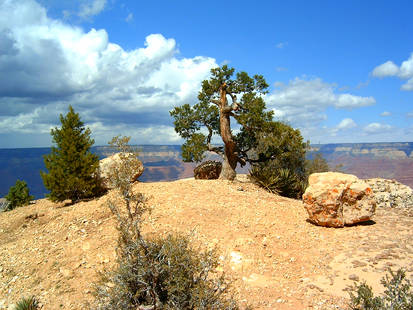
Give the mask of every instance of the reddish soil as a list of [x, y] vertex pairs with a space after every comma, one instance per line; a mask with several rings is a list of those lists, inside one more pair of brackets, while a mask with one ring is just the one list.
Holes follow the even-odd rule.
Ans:
[[[300, 201], [273, 195], [240, 178], [237, 182], [215, 180], [209, 181], [188, 179], [171, 182], [139, 183], [134, 185], [134, 190], [144, 192], [153, 211], [145, 220], [144, 231], [165, 234], [172, 232], [183, 232], [190, 235], [194, 242], [207, 248], [215, 245], [220, 253], [220, 268], [234, 282], [233, 287], [235, 294], [241, 305], [250, 304], [256, 309], [345, 309], [348, 301], [347, 287], [357, 281], [367, 280], [378, 293], [381, 289], [380, 281], [388, 267], [395, 269], [402, 267], [408, 270], [409, 278], [413, 273], [413, 218], [399, 210], [378, 210], [373, 223], [337, 229], [314, 226], [306, 221], [307, 215]], [[45, 199], [39, 200], [29, 206], [0, 214], [0, 309], [7, 309], [23, 296], [35, 295], [40, 300], [43, 309], [83, 309], [86, 302], [92, 300], [92, 284], [97, 278], [97, 271], [114, 266], [117, 235], [115, 219], [105, 203], [116, 194], [112, 192], [98, 199], [69, 206], [53, 203]]]

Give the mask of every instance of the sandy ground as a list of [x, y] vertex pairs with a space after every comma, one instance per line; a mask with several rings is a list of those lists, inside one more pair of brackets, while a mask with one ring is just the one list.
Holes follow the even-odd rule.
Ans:
[[[234, 281], [233, 288], [241, 305], [250, 304], [256, 309], [345, 309], [348, 301], [347, 289], [356, 282], [365, 280], [379, 293], [382, 289], [380, 281], [389, 267], [396, 269], [403, 266], [408, 272], [408, 277], [413, 280], [413, 217], [399, 210], [377, 210], [374, 220], [366, 224], [338, 229], [318, 227], [306, 221], [307, 215], [300, 201], [272, 195], [241, 178], [236, 182], [213, 180], [209, 181], [188, 179], [171, 182], [137, 183], [133, 187], [148, 197], [152, 212], [146, 219], [144, 231], [165, 234], [172, 232], [184, 232], [206, 248], [216, 246], [220, 254], [220, 268]], [[37, 295], [44, 309], [83, 309], [86, 302], [92, 300], [92, 283], [97, 277], [97, 271], [114, 266], [117, 237], [114, 218], [107, 206], [107, 200], [115, 194], [113, 192], [98, 199], [69, 206], [53, 203], [45, 199], [39, 200], [29, 206], [0, 214], [0, 309], [9, 309], [23, 296]]]

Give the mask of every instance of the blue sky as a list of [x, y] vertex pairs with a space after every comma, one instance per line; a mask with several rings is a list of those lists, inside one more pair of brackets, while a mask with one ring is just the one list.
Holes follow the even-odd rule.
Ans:
[[50, 129], [59, 125], [59, 113], [65, 113], [71, 103], [87, 126], [91, 128], [96, 144], [103, 145], [117, 134], [130, 135], [134, 144], [179, 144], [183, 141], [175, 134], [168, 111], [175, 106], [187, 103], [194, 104], [202, 80], [208, 78], [210, 69], [224, 63], [251, 74], [263, 74], [270, 86], [270, 92], [265, 99], [268, 108], [274, 110], [276, 117], [300, 129], [304, 137], [314, 143], [413, 141], [413, 21], [411, 17], [413, 1], [259, 1], [210, 1], [206, 4], [194, 1], [52, 0], [0, 0], [0, 147], [35, 147], [51, 145]]

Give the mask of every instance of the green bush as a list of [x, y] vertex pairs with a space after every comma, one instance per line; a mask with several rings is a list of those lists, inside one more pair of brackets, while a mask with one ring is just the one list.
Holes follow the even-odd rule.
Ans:
[[[112, 184], [116, 184], [120, 199], [110, 201], [108, 206], [117, 219], [119, 235], [117, 250], [117, 266], [115, 270], [102, 272], [94, 290], [95, 302], [90, 308], [99, 310], [120, 309], [128, 310], [147, 309], [238, 309], [237, 305], [228, 294], [228, 284], [224, 279], [223, 275], [215, 273], [218, 262], [214, 251], [203, 252], [192, 247], [187, 237], [180, 235], [169, 235], [165, 237], [144, 237], [141, 233], [141, 227], [143, 220], [143, 215], [150, 209], [143, 194], [134, 192], [130, 183], [131, 176], [128, 174], [134, 172], [127, 168], [132, 164], [129, 160], [137, 156], [122, 157], [120, 162], [109, 174], [109, 178]], [[110, 143], [115, 146], [123, 153], [132, 153], [128, 145], [129, 138], [115, 137]]]
[[34, 196], [29, 195], [29, 189], [26, 182], [25, 181], [17, 180], [15, 184], [15, 185], [10, 188], [8, 193], [5, 197], [9, 204], [5, 206], [5, 211], [11, 210], [17, 207], [20, 207], [29, 204], [30, 201], [34, 199]]
[[15, 308], [15, 310], [37, 310], [39, 307], [38, 302], [35, 297], [31, 296], [33, 297], [24, 298], [24, 297], [20, 299]]
[[350, 296], [351, 300], [350, 304], [350, 308], [354, 310], [385, 310], [389, 309], [396, 310], [413, 310], [413, 288], [410, 282], [406, 277], [405, 270], [399, 269], [396, 273], [389, 269], [390, 278], [388, 274], [381, 280], [381, 282], [385, 288], [384, 296], [377, 296], [375, 297], [370, 286], [365, 283], [359, 285], [355, 285], [350, 292]]
[[94, 142], [91, 138], [91, 132], [88, 128], [86, 129], [78, 114], [74, 112], [73, 108], [69, 105], [69, 111], [65, 116], [60, 115], [61, 128], [55, 128], [51, 130], [53, 141], [56, 145], [51, 148], [51, 154], [45, 155], [44, 160], [48, 173], [41, 171], [40, 173], [45, 186], [50, 192], [48, 195], [52, 201], [63, 201], [67, 199], [71, 199], [73, 203], [83, 199], [97, 196], [103, 192], [98, 172], [99, 164], [99, 159], [97, 155], [91, 153], [90, 149]]
[[277, 193], [283, 196], [294, 198], [300, 198], [305, 189], [307, 182], [306, 160], [305, 156], [308, 143], [304, 143], [300, 131], [282, 122], [271, 122], [266, 129], [257, 134], [257, 145], [254, 151], [260, 155], [255, 163], [252, 163], [250, 171], [250, 179], [257, 184], [274, 193]]

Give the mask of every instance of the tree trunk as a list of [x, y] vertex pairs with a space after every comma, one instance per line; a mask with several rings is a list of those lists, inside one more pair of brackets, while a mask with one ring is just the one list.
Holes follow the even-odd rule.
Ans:
[[237, 162], [235, 160], [235, 163], [228, 158], [226, 154], [225, 153], [221, 172], [219, 178], [219, 179], [230, 180], [234, 180], [236, 176], [236, 172], [235, 170]]
[[235, 154], [236, 150], [236, 145], [233, 139], [230, 126], [230, 112], [226, 111], [228, 107], [226, 95], [226, 85], [225, 83], [221, 86], [220, 93], [220, 130], [221, 136], [225, 146], [224, 148], [225, 152], [224, 156], [224, 160], [221, 173], [220, 174], [219, 179], [230, 180], [234, 180], [236, 176], [235, 170], [237, 165], [237, 155]]

